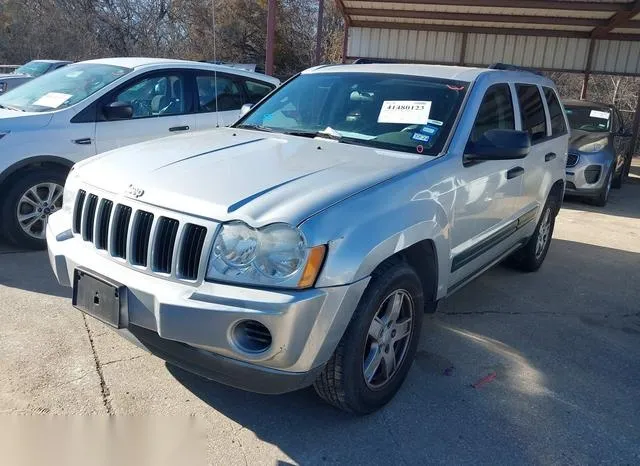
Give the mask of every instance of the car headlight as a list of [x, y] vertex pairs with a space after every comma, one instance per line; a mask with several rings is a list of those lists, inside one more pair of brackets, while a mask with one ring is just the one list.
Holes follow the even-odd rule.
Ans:
[[72, 170], [69, 174], [65, 182], [63, 193], [63, 201], [62, 210], [70, 215], [73, 211], [75, 204], [75, 199], [78, 192], [78, 179], [77, 174]]
[[596, 141], [585, 145], [580, 147], [578, 151], [586, 153], [598, 152], [602, 150], [606, 147], [608, 142], [606, 138], [602, 140]]
[[325, 245], [309, 248], [301, 232], [297, 228], [282, 223], [272, 224], [259, 229], [255, 229], [241, 221], [234, 221], [223, 225], [215, 238], [206, 276], [207, 280], [234, 282], [248, 285], [273, 286], [288, 288], [306, 288], [313, 286], [321, 268], [326, 250]]

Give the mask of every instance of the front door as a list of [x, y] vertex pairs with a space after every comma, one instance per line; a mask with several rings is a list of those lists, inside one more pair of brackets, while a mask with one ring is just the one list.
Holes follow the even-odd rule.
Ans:
[[133, 114], [131, 119], [112, 121], [98, 121], [96, 125], [96, 147], [98, 153], [144, 141], [192, 131], [195, 126], [195, 117], [191, 109], [194, 103], [189, 94], [187, 81], [183, 72], [174, 70], [164, 70], [160, 72], [154, 72], [140, 77], [111, 94], [104, 104], [115, 102], [127, 102], [133, 107]]
[[[459, 185], [456, 190], [451, 235], [452, 255], [450, 289], [513, 245], [512, 238], [517, 217], [517, 211], [522, 195], [523, 171], [519, 159], [505, 161], [485, 161], [468, 164], [460, 169]], [[487, 90], [480, 106], [470, 137], [470, 142], [475, 142], [487, 131], [493, 129], [515, 129], [515, 117], [513, 101], [510, 89], [507, 84], [497, 84]]]

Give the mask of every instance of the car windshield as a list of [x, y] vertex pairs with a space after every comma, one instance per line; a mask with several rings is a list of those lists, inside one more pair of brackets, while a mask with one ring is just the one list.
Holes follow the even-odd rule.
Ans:
[[611, 122], [611, 113], [609, 109], [605, 107], [570, 106], [569, 106], [565, 106], [565, 109], [571, 129], [593, 132], [607, 132], [610, 130]]
[[442, 149], [454, 123], [469, 83], [456, 81], [405, 75], [352, 72], [344, 73], [318, 73], [302, 74], [275, 92], [264, 102], [235, 125], [240, 128], [248, 128], [311, 137], [326, 137], [346, 143], [436, 156]]
[[0, 106], [12, 109], [33, 112], [43, 112], [68, 107], [83, 100], [132, 70], [128, 68], [102, 64], [94, 64], [86, 63], [69, 65], [30, 81], [0, 96]]
[[45, 73], [50, 69], [51, 63], [44, 62], [40, 61], [31, 61], [17, 68], [13, 73], [16, 74], [28, 75], [33, 77], [37, 77]]

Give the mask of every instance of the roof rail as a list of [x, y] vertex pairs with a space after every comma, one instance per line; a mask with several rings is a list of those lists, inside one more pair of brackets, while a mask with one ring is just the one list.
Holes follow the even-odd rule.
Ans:
[[489, 66], [488, 68], [491, 69], [507, 71], [514, 71], [527, 72], [535, 74], [541, 76], [545, 75], [541, 72], [534, 69], [523, 67], [515, 65], [500, 63], [496, 63]]

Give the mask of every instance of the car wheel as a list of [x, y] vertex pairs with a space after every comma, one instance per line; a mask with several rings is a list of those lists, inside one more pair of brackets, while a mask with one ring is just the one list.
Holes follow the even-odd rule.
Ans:
[[556, 211], [554, 199], [549, 199], [544, 208], [538, 224], [533, 234], [525, 245], [511, 256], [508, 261], [508, 264], [517, 269], [526, 272], [532, 272], [536, 271], [540, 268], [546, 257], [551, 241], [555, 224], [555, 217]]
[[605, 183], [598, 194], [595, 198], [591, 200], [591, 203], [596, 206], [603, 207], [607, 204], [610, 192], [612, 186], [613, 174], [613, 168], [608, 174]]
[[405, 263], [399, 261], [388, 265], [374, 274], [336, 350], [314, 383], [314, 387], [319, 396], [329, 403], [343, 410], [358, 414], [365, 414], [375, 411], [391, 400], [405, 379], [414, 358], [419, 338], [423, 316], [424, 300], [421, 282], [415, 271]]
[[31, 249], [44, 249], [46, 245], [45, 233], [46, 229], [46, 222], [49, 214], [60, 209], [62, 205], [63, 190], [66, 174], [63, 170], [49, 169], [40, 169], [28, 173], [20, 178], [9, 187], [3, 202], [1, 215], [4, 235], [8, 240], [16, 246]]
[[617, 175], [616, 173], [613, 177], [611, 187], [615, 189], [620, 189], [622, 188], [623, 180], [624, 166]]

